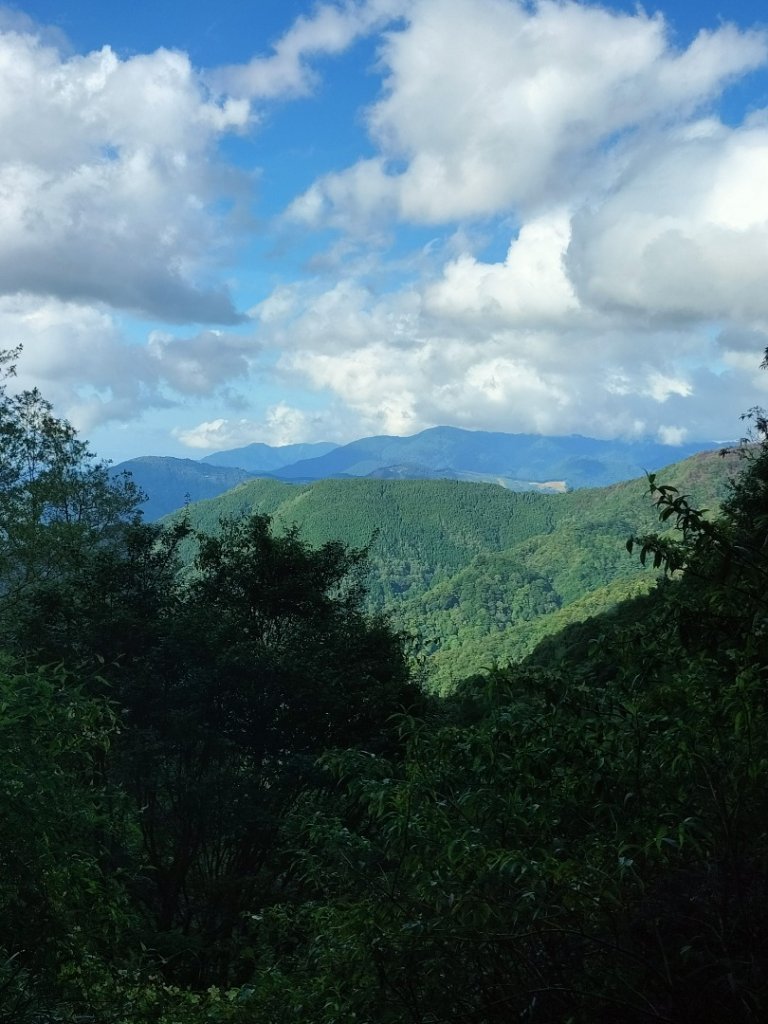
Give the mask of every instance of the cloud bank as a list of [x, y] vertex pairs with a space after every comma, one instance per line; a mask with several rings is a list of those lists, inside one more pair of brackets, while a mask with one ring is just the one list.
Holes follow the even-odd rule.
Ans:
[[287, 217], [310, 228], [331, 227], [362, 238], [380, 218], [441, 227], [501, 217], [516, 222], [505, 259], [490, 262], [469, 247], [396, 295], [364, 295], [351, 279], [317, 294], [279, 336], [286, 368], [339, 395], [374, 427], [400, 432], [442, 422], [501, 429], [600, 434], [653, 434], [670, 444], [687, 437], [731, 437], [738, 431], [737, 412], [767, 390], [756, 369], [768, 340], [768, 293], [762, 282], [768, 246], [767, 159], [768, 115], [757, 109], [741, 124], [728, 127], [717, 118], [717, 105], [729, 83], [758, 69], [765, 78], [766, 33], [726, 24], [700, 34], [685, 48], [676, 48], [663, 17], [621, 13], [583, 4], [542, 2], [530, 6], [502, 0], [420, 0], [408, 6], [406, 25], [387, 34], [381, 48], [382, 96], [367, 112], [368, 132], [378, 154], [319, 179], [289, 207]]
[[24, 293], [66, 301], [93, 302], [171, 322], [235, 323], [241, 319], [224, 287], [205, 280], [209, 252], [217, 250], [218, 218], [211, 212], [222, 183], [213, 155], [216, 142], [227, 133], [246, 128], [250, 109], [245, 101], [210, 99], [185, 55], [165, 50], [120, 60], [109, 47], [85, 56], [65, 57], [35, 34], [7, 31], [0, 34], [0, 295]]
[[[739, 410], [758, 403], [768, 388], [757, 367], [768, 342], [768, 293], [763, 280], [768, 250], [768, 114], [758, 100], [766, 95], [767, 36], [749, 25], [711, 25], [681, 46], [662, 17], [564, 0], [349, 0], [318, 4], [294, 22], [272, 48], [241, 65], [196, 70], [184, 53], [167, 50], [121, 58], [109, 47], [86, 55], [67, 55], [52, 35], [22, 21], [0, 23], [0, 321], [10, 342], [26, 344], [22, 372], [45, 388], [80, 425], [130, 421], [154, 408], [190, 409], [176, 439], [199, 450], [263, 440], [281, 443], [372, 432], [406, 433], [439, 423], [493, 429], [658, 437], [667, 443], [734, 436]], [[255, 167], [236, 166], [223, 157], [226, 140], [259, 132], [264, 113], [278, 120], [286, 102], [311, 97], [322, 85], [322, 68], [365, 41], [376, 50], [376, 64], [358, 71], [379, 76], [378, 97], [360, 112], [359, 159], [318, 168], [313, 182], [291, 200], [272, 226], [281, 245], [298, 238], [312, 252], [310, 273], [272, 269], [273, 290], [235, 303], [232, 282], [252, 269], [238, 263], [238, 245], [252, 237]], [[720, 107], [730, 85], [752, 81], [758, 98], [740, 119], [723, 120]], [[308, 389], [323, 397], [325, 411], [303, 409], [300, 395]], [[231, 416], [233, 384], [251, 405]]]

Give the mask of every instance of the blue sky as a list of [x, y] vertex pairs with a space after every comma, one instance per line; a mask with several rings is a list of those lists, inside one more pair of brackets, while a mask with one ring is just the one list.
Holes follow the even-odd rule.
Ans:
[[761, 4], [704, 2], [649, 6], [486, 0], [270, 0], [186, 4], [141, 0], [128, 5], [32, 1], [0, 9], [0, 322], [8, 346], [23, 343], [19, 380], [40, 388], [104, 456], [118, 460], [145, 453], [195, 457], [255, 440], [276, 444], [416, 431], [439, 423], [496, 430], [715, 441], [739, 435], [741, 411], [767, 402], [768, 374], [758, 368], [768, 343], [768, 28]]

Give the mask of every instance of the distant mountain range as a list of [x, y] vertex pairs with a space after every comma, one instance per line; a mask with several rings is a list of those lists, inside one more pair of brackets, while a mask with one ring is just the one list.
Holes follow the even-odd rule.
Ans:
[[705, 442], [694, 442], [673, 448], [651, 441], [599, 440], [578, 435], [550, 436], [465, 430], [452, 427], [434, 427], [411, 436], [377, 436], [364, 438], [336, 448], [318, 457], [297, 461], [276, 471], [274, 475], [288, 481], [306, 481], [331, 478], [395, 476], [399, 478], [426, 478], [435, 477], [496, 482], [509, 487], [511, 481], [519, 485], [510, 489], [541, 489], [549, 484], [551, 490], [605, 485], [633, 477], [668, 463], [670, 458], [681, 459], [712, 446]]
[[214, 453], [199, 460], [205, 464], [238, 468], [257, 474], [276, 471], [302, 460], [313, 460], [330, 452], [339, 446], [331, 442], [316, 442], [284, 445], [276, 447], [261, 443], [253, 443], [246, 446]]
[[[189, 506], [187, 513], [192, 526], [214, 534], [221, 518], [259, 513], [269, 515], [277, 532], [298, 525], [301, 537], [313, 547], [334, 539], [369, 551], [369, 608], [392, 613], [394, 624], [410, 637], [415, 652], [424, 662], [434, 687], [449, 689], [454, 682], [493, 663], [526, 656], [541, 638], [612, 607], [622, 599], [648, 591], [657, 574], [629, 555], [624, 544], [630, 535], [659, 529], [657, 511], [649, 498], [647, 480], [637, 479], [598, 489], [578, 489], [566, 494], [516, 493], [498, 486], [451, 480], [328, 479], [301, 484], [263, 478], [250, 480], [221, 496]], [[698, 506], [715, 509], [728, 491], [728, 480], [741, 468], [737, 455], [724, 459], [705, 452], [660, 471], [661, 482], [676, 486]]]
[[407, 437], [385, 435], [363, 438], [339, 447], [329, 442], [274, 447], [259, 443], [210, 455], [199, 461], [166, 457], [145, 457], [118, 464], [112, 472], [128, 471], [149, 497], [144, 513], [147, 519], [155, 519], [181, 506], [186, 500], [197, 501], [220, 494], [251, 476], [271, 477], [295, 484], [327, 479], [363, 478], [384, 479], [448, 479], [478, 483], [497, 483], [512, 491], [560, 492], [571, 489], [604, 486], [657, 470], [674, 459], [682, 459], [713, 446], [706, 442], [693, 442], [673, 447], [650, 441], [599, 440], [578, 435], [550, 436], [464, 430], [452, 427], [435, 427]]
[[253, 474], [238, 468], [206, 465], [193, 460], [168, 457], [144, 456], [121, 463], [110, 469], [112, 476], [127, 472], [148, 498], [141, 508], [147, 521], [157, 519], [183, 506], [187, 501], [194, 502], [218, 496], [245, 481], [253, 478]]

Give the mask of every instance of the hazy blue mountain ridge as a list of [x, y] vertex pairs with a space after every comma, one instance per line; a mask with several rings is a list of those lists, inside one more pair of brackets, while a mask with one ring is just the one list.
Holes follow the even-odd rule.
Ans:
[[239, 468], [206, 465], [194, 460], [169, 457], [145, 456], [123, 462], [109, 469], [112, 475], [128, 472], [139, 487], [147, 496], [147, 501], [141, 506], [145, 520], [157, 519], [181, 507], [187, 500], [194, 502], [218, 496], [245, 481], [253, 478], [253, 474]]
[[211, 455], [200, 461], [148, 456], [119, 464], [114, 471], [130, 470], [139, 486], [149, 495], [144, 514], [150, 520], [169, 513], [186, 502], [212, 498], [252, 476], [273, 477], [295, 485], [326, 479], [455, 480], [473, 483], [496, 483], [509, 490], [555, 493], [569, 489], [604, 486], [634, 478], [712, 446], [699, 442], [673, 447], [650, 441], [607, 441], [579, 436], [549, 436], [472, 431], [451, 427], [434, 427], [409, 437], [383, 435], [359, 439], [341, 447], [328, 442], [273, 447], [259, 443]]
[[[385, 435], [359, 439], [316, 458], [298, 461], [275, 471], [277, 477], [287, 480], [305, 480], [331, 478], [342, 475], [367, 477], [398, 467], [415, 466], [420, 476], [437, 474], [442, 477], [467, 478], [458, 474], [477, 474], [484, 480], [515, 481], [524, 485], [560, 481], [570, 487], [601, 486], [631, 478], [712, 447], [711, 443], [700, 441], [673, 447], [649, 440], [633, 442], [587, 438], [580, 435], [549, 436], [466, 430], [453, 427], [434, 427], [408, 437]], [[403, 471], [385, 474], [403, 478]]]
[[312, 459], [325, 455], [338, 446], [331, 442], [301, 443], [278, 446], [272, 446], [257, 442], [241, 447], [217, 452], [200, 459], [202, 463], [220, 466], [236, 467], [253, 473], [270, 472], [292, 464], [300, 460]]

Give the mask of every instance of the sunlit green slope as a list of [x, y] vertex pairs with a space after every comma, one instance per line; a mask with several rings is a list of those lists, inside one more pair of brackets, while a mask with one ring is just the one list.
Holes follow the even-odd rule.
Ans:
[[[334, 539], [370, 550], [370, 600], [373, 607], [388, 609], [397, 625], [413, 637], [414, 653], [423, 659], [433, 685], [443, 689], [476, 670], [526, 654], [540, 639], [571, 622], [580, 621], [650, 587], [654, 575], [627, 554], [625, 543], [629, 535], [656, 528], [656, 516], [645, 479], [560, 495], [511, 492], [499, 486], [443, 480], [326, 480], [300, 486], [259, 478], [243, 484], [217, 498], [188, 507], [191, 525], [213, 532], [222, 516], [239, 516], [255, 512], [270, 515], [279, 529], [297, 525], [303, 538], [313, 546]], [[697, 504], [715, 507], [726, 493], [728, 480], [737, 469], [737, 460], [705, 452], [661, 471], [658, 478], [692, 495]]]

